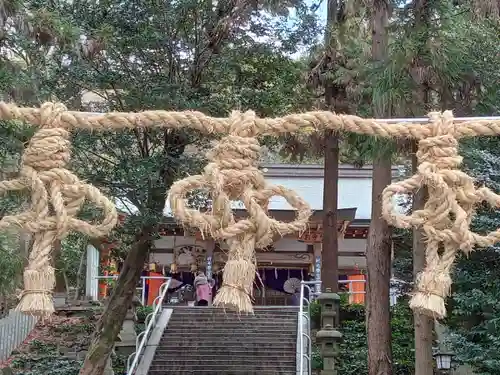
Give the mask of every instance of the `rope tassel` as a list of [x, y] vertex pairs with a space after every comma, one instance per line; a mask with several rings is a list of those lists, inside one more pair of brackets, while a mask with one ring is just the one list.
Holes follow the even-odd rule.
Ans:
[[[207, 156], [210, 162], [205, 169], [203, 175], [190, 177], [174, 184], [170, 190], [170, 200], [172, 209], [176, 217], [185, 224], [199, 228], [203, 232], [208, 231], [215, 240], [226, 240], [229, 246], [228, 260], [224, 268], [222, 285], [214, 300], [214, 305], [227, 307], [242, 312], [253, 312], [252, 295], [256, 269], [255, 248], [264, 248], [272, 243], [273, 235], [277, 233], [281, 235], [305, 230], [311, 214], [308, 204], [293, 192], [283, 187], [266, 185], [262, 172], [257, 168], [260, 154], [260, 145], [255, 137], [258, 132], [255, 121], [255, 114], [249, 111], [245, 113], [233, 112], [228, 136], [222, 139], [212, 152]], [[272, 196], [281, 196], [297, 211], [296, 220], [290, 223], [279, 222], [267, 216], [267, 207]], [[206, 214], [186, 208], [185, 199], [188, 193], [197, 188], [204, 188], [212, 193], [213, 207], [211, 214]], [[248, 217], [236, 222], [232, 212], [231, 201], [241, 200], [248, 212]]]
[[[60, 126], [60, 117], [66, 110], [64, 106], [49, 103], [42, 106], [40, 114], [42, 128], [31, 139], [22, 157], [22, 166], [19, 179], [11, 181], [0, 182], [0, 194], [15, 191], [31, 189], [31, 210], [17, 215], [4, 217], [0, 222], [0, 228], [18, 225], [35, 236], [27, 267], [24, 272], [24, 288], [17, 309], [28, 314], [40, 316], [51, 315], [54, 311], [52, 293], [55, 283], [55, 275], [50, 258], [54, 242], [65, 237], [71, 231], [78, 231], [93, 237], [106, 235], [117, 223], [117, 213], [113, 204], [94, 187], [80, 182], [77, 177], [65, 169], [70, 157], [70, 133]], [[87, 198], [103, 210], [105, 218], [101, 224], [94, 226], [75, 218]]]
[[[458, 136], [451, 111], [440, 113], [434, 112], [429, 115], [431, 135], [419, 141], [417, 156], [419, 163], [417, 174], [406, 180], [392, 184], [385, 189], [383, 195], [383, 217], [391, 224], [400, 228], [422, 228], [424, 234], [427, 238], [426, 255], [426, 267], [417, 278], [416, 290], [410, 302], [411, 308], [424, 314], [439, 319], [446, 316], [445, 299], [449, 295], [451, 288], [451, 271], [458, 249], [467, 252], [472, 251], [475, 245], [490, 246], [500, 239], [500, 231], [484, 236], [471, 232], [469, 228], [475, 205], [486, 199], [498, 207], [500, 202], [500, 197], [486, 188], [476, 189], [472, 178], [458, 169], [462, 162], [462, 157], [458, 155]], [[424, 186], [427, 187], [429, 197], [423, 209], [414, 211], [410, 216], [398, 214], [394, 204], [395, 195], [413, 193]]]

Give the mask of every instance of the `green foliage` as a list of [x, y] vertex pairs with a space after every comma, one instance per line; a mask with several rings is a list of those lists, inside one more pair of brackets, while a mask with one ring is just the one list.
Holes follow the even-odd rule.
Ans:
[[399, 18], [394, 18], [389, 47], [389, 57], [384, 63], [371, 65], [367, 78], [372, 84], [367, 87], [371, 94], [376, 105], [390, 106], [393, 116], [398, 117], [425, 115], [428, 111], [441, 108], [454, 109], [456, 114], [491, 113], [498, 110], [498, 93], [499, 73], [497, 68], [500, 58], [498, 42], [499, 24], [495, 22], [471, 20], [475, 16], [467, 7], [457, 5], [453, 0], [427, 1], [426, 12], [432, 15], [429, 24], [418, 20], [418, 7], [406, 7]]
[[[365, 309], [364, 305], [350, 305], [344, 302], [341, 305], [340, 317], [341, 315], [341, 325], [340, 330], [343, 336], [339, 347], [338, 366], [339, 373], [345, 375], [358, 375], [367, 374], [367, 341], [366, 332]], [[393, 352], [393, 370], [395, 375], [405, 375], [412, 374], [414, 369], [413, 322], [413, 316], [406, 301], [402, 300], [392, 308], [391, 313], [392, 348]], [[313, 368], [320, 369], [322, 365], [321, 357], [318, 346], [313, 349]], [[318, 304], [313, 304], [311, 310], [311, 320], [315, 319], [319, 312]]]
[[68, 333], [72, 335], [85, 334], [89, 335], [89, 334], [93, 333], [94, 329], [94, 325], [90, 323], [82, 323], [80, 324], [62, 324], [54, 327], [53, 330], [55, 334], [59, 334]]
[[151, 306], [141, 306], [137, 308], [136, 312], [137, 318], [137, 322], [140, 323], [144, 323], [146, 319], [147, 315], [148, 315], [153, 312], [153, 307]]
[[56, 262], [56, 268], [57, 272], [64, 273], [69, 283], [69, 286], [75, 286], [77, 283], [77, 278], [82, 276], [77, 274], [80, 268], [80, 264], [86, 253], [86, 248], [88, 239], [79, 233], [72, 233], [61, 241], [61, 252]]
[[16, 283], [19, 279], [19, 276], [22, 270], [23, 260], [18, 250], [17, 237], [11, 233], [0, 233], [0, 290], [6, 294], [11, 292], [17, 287]]
[[311, 324], [314, 327], [320, 327], [321, 323], [321, 306], [316, 300], [309, 305], [309, 313]]
[[[342, 321], [341, 326], [341, 331], [343, 335], [343, 339], [340, 345], [339, 368], [339, 372], [346, 375], [367, 374], [367, 353], [366, 330], [364, 311], [364, 306], [355, 306], [351, 312], [357, 318]], [[413, 326], [412, 314], [406, 302], [401, 302], [393, 307], [391, 314], [392, 347], [393, 353], [393, 370], [395, 375], [405, 375], [412, 374], [414, 369]]]
[[12, 362], [11, 367], [16, 370], [16, 374], [23, 375], [43, 375], [47, 374], [64, 375], [77, 375], [79, 370], [81, 367], [81, 362], [71, 359], [62, 357], [59, 352], [57, 346], [55, 345], [38, 340], [34, 340], [30, 343], [29, 354], [19, 356]]
[[141, 332], [145, 331], [146, 327], [145, 322], [148, 315], [153, 312], [153, 307], [151, 306], [141, 306], [137, 308], [136, 312], [137, 320], [135, 326], [135, 330], [137, 334], [141, 333]]
[[49, 356], [40, 356], [36, 358], [29, 358], [29, 357], [17, 359], [12, 364], [13, 369], [23, 369], [20, 371], [16, 371], [16, 374], [21, 375], [44, 375], [48, 374], [55, 375], [77, 375], [82, 365], [81, 361], [74, 360], [66, 358], [62, 358], [51, 355]]
[[314, 370], [321, 370], [323, 367], [323, 360], [320, 349], [317, 345], [312, 347], [312, 357], [311, 368]]
[[57, 346], [37, 340], [33, 340], [30, 344], [30, 349], [31, 351], [41, 355], [55, 353], [57, 352]]
[[115, 375], [119, 375], [126, 374], [126, 369], [128, 356], [126, 355], [119, 355], [117, 354], [112, 356], [112, 367]]

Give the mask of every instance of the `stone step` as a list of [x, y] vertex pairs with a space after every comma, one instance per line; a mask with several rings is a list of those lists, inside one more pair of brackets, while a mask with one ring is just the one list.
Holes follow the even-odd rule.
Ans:
[[173, 308], [174, 313], [181, 313], [185, 314], [188, 313], [197, 314], [204, 315], [202, 314], [219, 315], [232, 315], [236, 316], [247, 317], [267, 315], [293, 315], [299, 313], [299, 309], [289, 310], [274, 309], [270, 310], [257, 310], [252, 313], [239, 312], [228, 310], [208, 308], [204, 307], [196, 308], [192, 308], [188, 307], [184, 308]]
[[283, 317], [285, 318], [276, 317], [261, 319], [248, 319], [228, 318], [220, 316], [201, 316], [195, 315], [191, 316], [187, 315], [183, 316], [178, 316], [173, 315], [168, 322], [203, 322], [207, 323], [209, 322], [218, 323], [245, 324], [296, 324], [298, 320], [297, 317]]
[[297, 344], [297, 338], [293, 337], [294, 338], [289, 338], [277, 340], [263, 340], [247, 341], [243, 342], [237, 338], [229, 340], [214, 340], [210, 339], [208, 340], [203, 339], [197, 340], [187, 340], [185, 341], [181, 339], [177, 340], [160, 340], [160, 347], [164, 349], [169, 349], [182, 348], [185, 350], [197, 351], [201, 347], [211, 347], [220, 346], [224, 348], [231, 347], [237, 348], [243, 350], [264, 350], [268, 351], [274, 348], [279, 349], [287, 349], [291, 347], [295, 348]]
[[[258, 371], [254, 371], [245, 369], [239, 370], [230, 370], [226, 371], [222, 370], [210, 371], [212, 370], [203, 369], [205, 370], [185, 370], [187, 371], [180, 370], [176, 370], [175, 375], [296, 375], [296, 371], [277, 371], [273, 369], [265, 371], [260, 370]], [[148, 374], [155, 375], [167, 375], [164, 370], [150, 370]]]
[[254, 319], [230, 319], [215, 317], [184, 316], [183, 317], [177, 316], [172, 316], [169, 321], [169, 323], [184, 324], [182, 323], [191, 324], [193, 323], [198, 324], [206, 323], [204, 324], [222, 324], [245, 325], [253, 325], [257, 324], [268, 325], [276, 324], [283, 325], [296, 325], [298, 320], [297, 318], [284, 318]]
[[263, 329], [270, 329], [274, 327], [279, 327], [280, 329], [287, 328], [297, 327], [297, 320], [291, 320], [287, 321], [279, 320], [273, 320], [258, 322], [214, 320], [198, 320], [194, 318], [189, 319], [170, 319], [168, 323], [167, 327], [191, 327], [196, 329], [203, 327], [215, 327], [219, 329], [222, 327], [238, 328], [245, 329], [256, 327], [260, 327]]
[[171, 335], [199, 335], [215, 333], [220, 333], [222, 332], [233, 335], [254, 335], [254, 334], [270, 336], [276, 335], [291, 334], [295, 334], [296, 330], [295, 328], [286, 330], [275, 327], [271, 329], [262, 329], [262, 327], [245, 328], [239, 327], [226, 327], [222, 326], [220, 327], [191, 327], [190, 329], [187, 327], [175, 327], [167, 328], [164, 334]]
[[248, 316], [252, 316], [280, 314], [296, 314], [301, 310], [297, 309], [266, 309], [256, 310], [252, 313], [244, 312], [239, 312], [232, 310], [217, 309], [213, 308], [202, 307], [198, 308], [188, 307], [180, 307], [178, 308], [173, 308], [174, 312], [192, 313], [205, 314], [216, 314]]
[[150, 374], [155, 371], [175, 372], [176, 375], [180, 371], [184, 371], [191, 370], [200, 371], [200, 370], [213, 372], [214, 371], [220, 372], [239, 371], [244, 368], [249, 372], [254, 372], [289, 371], [293, 372], [296, 371], [296, 361], [283, 363], [261, 363], [250, 365], [251, 364], [245, 365], [234, 364], [234, 362], [228, 363], [219, 363], [213, 364], [193, 363], [189, 364], [185, 362], [177, 364], [171, 363], [159, 364], [156, 360], [150, 368], [149, 372]]
[[180, 310], [178, 309], [173, 311], [173, 316], [186, 316], [191, 315], [200, 316], [210, 316], [227, 317], [245, 319], [251, 319], [267, 317], [296, 317], [299, 315], [298, 312], [276, 312], [272, 313], [270, 312], [254, 314], [240, 314], [228, 312], [228, 313], [210, 310], [199, 312], [188, 310]]
[[242, 322], [244, 323], [267, 322], [277, 322], [282, 321], [287, 322], [298, 321], [298, 316], [294, 315], [288, 316], [284, 316], [244, 317], [232, 316], [212, 315], [208, 314], [204, 315], [192, 314], [185, 314], [175, 313], [171, 315], [171, 320], [187, 320], [210, 321], [231, 322], [238, 323]]
[[[262, 350], [262, 348], [253, 347], [253, 348], [232, 347], [228, 346], [201, 346], [196, 348], [196, 357], [212, 356], [224, 356], [228, 355], [237, 357], [240, 356], [257, 356], [263, 353], [272, 353], [272, 355], [285, 356], [291, 355], [296, 356], [296, 351], [295, 346], [285, 346], [275, 347], [271, 350]], [[184, 356], [186, 348], [174, 347], [170, 348], [161, 346], [156, 349], [155, 355], [159, 358], [163, 358], [180, 354]]]
[[160, 345], [170, 346], [171, 345], [196, 346], [212, 344], [213, 346], [218, 344], [226, 346], [231, 345], [235, 347], [251, 347], [260, 345], [277, 344], [290, 345], [291, 343], [296, 344], [297, 339], [296, 335], [291, 335], [284, 337], [275, 338], [262, 336], [246, 337], [244, 341], [239, 337], [225, 337], [220, 334], [215, 334], [210, 336], [198, 337], [191, 336], [184, 339], [180, 336], [171, 336], [163, 337], [160, 341]]
[[297, 330], [284, 330], [281, 332], [275, 332], [267, 333], [264, 331], [236, 332], [232, 330], [215, 330], [211, 331], [193, 330], [193, 332], [173, 333], [169, 331], [165, 331], [162, 337], [162, 341], [171, 340], [174, 338], [180, 338], [185, 337], [189, 339], [196, 338], [203, 340], [209, 339], [223, 342], [240, 341], [239, 338], [244, 337], [250, 340], [256, 339], [257, 342], [264, 341], [278, 341], [284, 338], [297, 338]]
[[[218, 311], [237, 312], [236, 310], [228, 308], [217, 307], [211, 306], [210, 307], [204, 306], [193, 306], [181, 305], [177, 305], [172, 307], [175, 310], [187, 309], [188, 310], [204, 310], [202, 311], [211, 310]], [[296, 306], [253, 306], [254, 312], [255, 313], [266, 311], [298, 311], [300, 307]]]
[[298, 313], [270, 313], [251, 315], [244, 315], [220, 312], [220, 313], [209, 311], [201, 313], [189, 311], [173, 310], [173, 316], [186, 316], [209, 317], [214, 317], [243, 320], [248, 319], [255, 320], [253, 319], [291, 318], [298, 318]]
[[283, 357], [276, 355], [271, 355], [267, 356], [263, 354], [259, 356], [250, 356], [238, 358], [232, 358], [232, 359], [222, 356], [217, 356], [217, 359], [212, 356], [201, 356], [195, 355], [183, 358], [175, 357], [163, 357], [159, 358], [155, 361], [155, 365], [159, 366], [163, 365], [184, 363], [188, 366], [194, 365], [216, 366], [220, 365], [222, 360], [230, 362], [232, 366], [239, 366], [243, 365], [247, 367], [257, 367], [261, 363], [278, 363], [282, 365], [294, 365], [296, 362], [296, 355], [289, 357]]
[[171, 318], [168, 323], [167, 327], [171, 327], [175, 325], [175, 327], [184, 327], [184, 324], [189, 324], [190, 327], [202, 327], [206, 326], [213, 327], [227, 327], [244, 328], [261, 327], [265, 328], [280, 327], [296, 327], [298, 323], [296, 319], [294, 320], [280, 320], [252, 321], [254, 322], [248, 321], [222, 320], [215, 319], [215, 320], [198, 319], [194, 318], [184, 319], [173, 319]]
[[242, 347], [244, 343], [247, 347], [251, 347], [264, 343], [262, 342], [271, 343], [278, 343], [282, 342], [284, 344], [296, 343], [297, 339], [296, 335], [269, 336], [261, 335], [245, 336], [241, 335], [234, 337], [230, 336], [226, 337], [219, 333], [215, 333], [210, 335], [196, 336], [198, 335], [184, 336], [165, 336], [161, 338], [160, 343], [162, 345], [169, 345], [169, 342], [174, 342], [179, 345], [190, 346], [198, 343], [204, 345], [212, 344], [213, 345], [233, 345], [236, 347]]
[[[165, 332], [161, 339], [162, 343], [169, 340], [186, 338], [184, 341], [192, 341], [193, 339], [197, 339], [205, 341], [210, 340], [214, 340], [222, 343], [236, 341], [241, 341], [240, 338], [245, 338], [245, 340], [253, 342], [272, 341], [278, 341], [285, 339], [297, 338], [296, 332], [282, 332], [269, 334], [265, 332], [242, 332], [234, 333], [234, 331], [212, 331], [208, 332], [199, 331], [190, 333], [174, 334], [169, 332]], [[234, 336], [236, 340], [232, 340]]]
[[298, 327], [296, 321], [285, 322], [279, 321], [258, 322], [254, 323], [244, 322], [208, 321], [186, 320], [187, 321], [173, 320], [172, 319], [168, 322], [167, 329], [172, 328], [184, 328], [197, 329], [201, 328], [208, 327], [216, 329], [224, 328], [231, 329], [253, 329], [257, 328], [265, 330], [274, 328], [278, 329], [289, 328], [289, 329]]

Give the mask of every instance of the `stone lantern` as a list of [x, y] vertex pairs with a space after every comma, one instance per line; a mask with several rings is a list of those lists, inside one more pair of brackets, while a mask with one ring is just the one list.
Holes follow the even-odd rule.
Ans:
[[339, 343], [342, 337], [341, 333], [333, 328], [331, 325], [326, 325], [323, 329], [317, 332], [316, 338], [316, 342], [319, 344], [321, 353], [323, 360], [323, 370], [321, 371], [321, 375], [336, 375], [337, 373], [335, 366], [335, 358], [337, 357], [339, 350]]
[[339, 326], [339, 315], [340, 301], [340, 297], [337, 293], [332, 293], [330, 289], [327, 288], [324, 293], [320, 294], [317, 299], [318, 302], [321, 306], [321, 324], [322, 330], [328, 325], [334, 328]]

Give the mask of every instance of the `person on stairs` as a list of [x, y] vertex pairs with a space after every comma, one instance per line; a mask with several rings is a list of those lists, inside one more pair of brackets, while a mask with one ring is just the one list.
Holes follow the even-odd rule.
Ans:
[[196, 306], [209, 306], [212, 301], [212, 287], [211, 280], [209, 281], [207, 277], [203, 271], [199, 271], [196, 276], [193, 284], [196, 291]]

